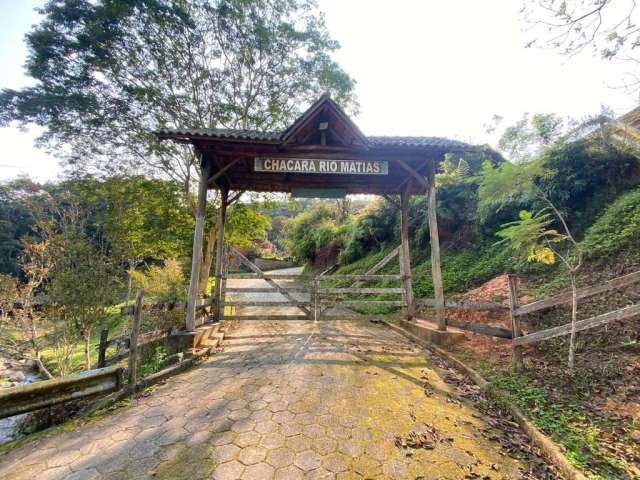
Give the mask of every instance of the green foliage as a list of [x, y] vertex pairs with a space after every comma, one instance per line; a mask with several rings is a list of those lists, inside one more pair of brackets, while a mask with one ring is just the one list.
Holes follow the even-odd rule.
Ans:
[[20, 179], [8, 183], [0, 184], [0, 272], [18, 276], [22, 273], [17, 260], [22, 250], [20, 239], [25, 235], [29, 234], [34, 224], [34, 220], [24, 198], [40, 188], [28, 180]]
[[342, 258], [345, 263], [351, 263], [366, 256], [370, 251], [377, 251], [387, 245], [396, 243], [399, 212], [396, 206], [386, 201], [378, 200], [372, 202], [358, 213], [352, 221], [353, 227], [347, 240], [345, 248], [342, 254]]
[[150, 266], [146, 273], [139, 271], [131, 271], [132, 282], [135, 288], [142, 288], [147, 302], [174, 304], [185, 300], [186, 284], [183, 267], [179, 261], [175, 259], [166, 259], [162, 266], [154, 265]]
[[[485, 245], [473, 250], [468, 250], [454, 254], [443, 253], [442, 264], [443, 285], [446, 293], [463, 293], [478, 286], [499, 274], [508, 270], [510, 266], [510, 259], [500, 248], [494, 245]], [[433, 297], [434, 292], [431, 274], [431, 263], [429, 259], [420, 262], [416, 262], [412, 265], [413, 285], [416, 297]]]
[[339, 224], [336, 218], [339, 214], [334, 205], [327, 202], [317, 204], [309, 210], [302, 213], [289, 221], [286, 226], [286, 240], [289, 250], [294, 258], [301, 261], [312, 260], [319, 249], [330, 244], [336, 244], [342, 248], [345, 244], [347, 235], [349, 231], [349, 223]]
[[355, 107], [354, 82], [330, 56], [340, 45], [330, 37], [322, 15], [311, 0], [256, 0], [173, 1], [169, 0], [62, 0], [47, 2], [41, 10], [42, 20], [27, 36], [28, 57], [26, 65], [27, 74], [34, 79], [33, 85], [20, 90], [4, 89], [0, 95], [0, 124], [17, 121], [23, 124], [35, 123], [46, 128], [43, 141], [65, 144], [72, 153], [68, 158], [73, 170], [97, 169], [110, 174], [148, 167], [188, 184], [198, 160], [189, 150], [166, 142], [160, 145], [151, 132], [158, 127], [279, 129], [291, 122], [306, 103], [328, 90], [345, 107]]
[[259, 212], [255, 205], [240, 203], [236, 203], [228, 210], [227, 221], [225, 227], [225, 238], [228, 242], [237, 247], [243, 247], [250, 246], [254, 240], [260, 240], [264, 238], [267, 230], [271, 227], [269, 217], [263, 213]]
[[506, 154], [510, 161], [517, 163], [527, 162], [536, 157], [547, 147], [560, 140], [563, 130], [563, 120], [554, 114], [535, 114], [530, 118], [528, 113], [525, 113], [521, 119], [513, 125], [506, 128], [498, 143], [499, 150]]
[[597, 258], [605, 258], [626, 249], [638, 251], [640, 247], [640, 187], [623, 195], [617, 200], [606, 208], [604, 212], [586, 232], [581, 245], [586, 257]]
[[482, 172], [482, 179], [478, 191], [478, 209], [483, 218], [487, 219], [494, 211], [498, 211], [508, 204], [526, 205], [532, 203], [536, 196], [538, 183], [554, 176], [556, 172], [547, 168], [543, 160], [540, 159], [521, 164], [515, 164], [508, 162], [503, 163], [496, 167], [489, 161], [484, 161]]
[[89, 178], [66, 182], [58, 186], [57, 190], [71, 190], [92, 215], [90, 227], [103, 234], [110, 244], [112, 253], [133, 266], [144, 260], [157, 261], [165, 258], [185, 256], [189, 253], [194, 226], [193, 214], [185, 202], [181, 184], [175, 182], [150, 179], [140, 176], [125, 177], [115, 176], [101, 181]]
[[500, 389], [506, 391], [520, 408], [532, 419], [536, 426], [564, 447], [566, 456], [574, 465], [591, 474], [589, 478], [597, 480], [627, 478], [623, 463], [617, 458], [599, 447], [598, 439], [601, 429], [590, 414], [579, 406], [578, 402], [569, 399], [563, 403], [552, 400], [544, 389], [533, 382], [525, 374], [513, 372], [503, 374], [492, 371], [493, 383]]
[[521, 211], [518, 220], [503, 225], [501, 230], [496, 233], [502, 240], [497, 243], [505, 246], [514, 253], [516, 258], [521, 260], [525, 259], [529, 262], [538, 262], [549, 265], [555, 264], [555, 252], [550, 248], [551, 244], [565, 240], [567, 236], [559, 234], [556, 230], [549, 228], [553, 222], [552, 215], [547, 210], [542, 210], [533, 214], [527, 211]]

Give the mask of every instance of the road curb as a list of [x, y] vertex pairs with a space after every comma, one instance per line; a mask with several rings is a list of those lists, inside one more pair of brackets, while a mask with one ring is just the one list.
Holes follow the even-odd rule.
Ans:
[[448, 352], [424, 340], [396, 325], [383, 321], [386, 326], [399, 333], [425, 348], [430, 350], [451, 363], [477, 384], [481, 390], [505, 408], [540, 451], [547, 461], [553, 464], [566, 480], [587, 480], [586, 476], [570, 463], [562, 451], [561, 447], [541, 431], [527, 418], [519, 407], [509, 398], [508, 394], [485, 379], [475, 370]]

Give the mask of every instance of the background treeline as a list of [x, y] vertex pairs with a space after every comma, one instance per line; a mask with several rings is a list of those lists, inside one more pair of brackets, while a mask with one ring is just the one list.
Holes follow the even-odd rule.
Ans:
[[[78, 368], [90, 368], [95, 354], [93, 346], [102, 327], [110, 326], [115, 333], [126, 330], [126, 320], [119, 315], [119, 306], [131, 300], [133, 288], [143, 287], [150, 302], [177, 303], [184, 301], [194, 225], [192, 195], [185, 194], [179, 182], [145, 178], [140, 175], [102, 179], [85, 178], [40, 185], [26, 179], [21, 179], [0, 185], [0, 304], [2, 339], [0, 347], [6, 355], [31, 358], [36, 361], [45, 375], [64, 374]], [[269, 218], [265, 213], [275, 204], [248, 200], [229, 208], [226, 239], [241, 247], [252, 246], [255, 240], [262, 240], [270, 226]], [[181, 327], [184, 319], [178, 314], [154, 325], [149, 328]], [[201, 294], [206, 295], [210, 287], [208, 274], [213, 259], [205, 257], [206, 265]], [[214, 223], [217, 210], [216, 198], [209, 201], [209, 223]]]
[[[635, 141], [628, 128], [608, 115], [602, 114], [581, 122], [566, 122], [553, 115], [527, 115], [515, 125], [505, 129], [498, 148], [510, 161], [492, 151], [468, 154], [463, 157], [447, 155], [438, 175], [438, 221], [443, 253], [444, 288], [450, 294], [464, 292], [503, 272], [549, 275], [549, 268], [563, 275], [559, 262], [550, 267], [522, 256], [498, 241], [497, 233], [509, 222], [518, 220], [521, 211], [535, 212], [548, 211], [550, 201], [562, 217], [554, 217], [549, 228], [563, 231], [561, 220], [565, 221], [587, 261], [619, 259], [627, 264], [639, 261], [640, 231], [640, 168]], [[337, 202], [320, 202], [294, 219], [287, 230], [287, 243], [292, 254], [301, 261], [313, 261], [318, 252], [330, 244], [337, 245], [342, 271], [364, 271], [383, 257], [385, 253], [399, 244], [399, 211], [395, 202], [374, 198], [365, 208], [344, 215]], [[433, 292], [430, 275], [430, 251], [425, 197], [416, 195], [410, 202], [409, 226], [415, 289], [418, 296], [431, 296]]]

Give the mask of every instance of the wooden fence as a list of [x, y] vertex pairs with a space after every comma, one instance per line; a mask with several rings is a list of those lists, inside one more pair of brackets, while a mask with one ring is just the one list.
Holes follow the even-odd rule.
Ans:
[[[0, 390], [0, 419], [75, 400], [103, 395], [121, 390], [124, 386], [123, 377], [125, 368], [112, 365], [128, 358], [127, 374], [128, 373], [127, 391], [131, 391], [140, 386], [146, 386], [177, 372], [190, 363], [185, 361], [182, 353], [175, 354], [177, 365], [173, 365], [142, 379], [138, 379], [139, 350], [142, 346], [168, 339], [175, 335], [180, 342], [190, 338], [183, 332], [172, 330], [157, 330], [140, 334], [140, 329], [143, 313], [143, 292], [139, 290], [132, 308], [133, 320], [130, 335], [108, 339], [108, 330], [102, 330], [98, 347], [98, 368], [76, 374], [26, 385]], [[116, 346], [116, 353], [107, 358], [107, 349], [111, 346]]]
[[[519, 305], [518, 298], [516, 276], [509, 275], [509, 291], [510, 313], [512, 325], [513, 338], [512, 342], [514, 363], [517, 368], [522, 367], [522, 345], [533, 344], [572, 333], [572, 323], [526, 334], [522, 334], [520, 317], [535, 312], [566, 304], [572, 301], [572, 291], [563, 292], [547, 299], [541, 300], [524, 305]], [[640, 314], [640, 304], [634, 304], [602, 314], [575, 322], [574, 329], [578, 332], [608, 324], [615, 321], [627, 320]], [[576, 295], [578, 300], [632, 285], [640, 282], [640, 271], [618, 277], [603, 283], [578, 289]]]

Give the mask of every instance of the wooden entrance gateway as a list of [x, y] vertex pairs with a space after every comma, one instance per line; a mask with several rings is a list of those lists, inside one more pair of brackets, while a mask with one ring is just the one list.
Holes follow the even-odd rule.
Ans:
[[[407, 320], [415, 317], [416, 305], [413, 293], [408, 235], [408, 208], [411, 195], [426, 195], [431, 251], [431, 262], [435, 299], [435, 313], [438, 329], [446, 330], [436, 207], [435, 174], [446, 153], [472, 151], [476, 148], [462, 142], [436, 137], [399, 137], [365, 136], [338, 105], [327, 95], [323, 95], [286, 130], [278, 132], [226, 129], [174, 129], [157, 131], [158, 138], [192, 145], [200, 157], [202, 174], [200, 179], [189, 292], [187, 301], [186, 328], [193, 331], [196, 326], [196, 300], [201, 261], [207, 189], [212, 188], [220, 189], [221, 205], [219, 212], [216, 251], [215, 274], [216, 281], [212, 300], [216, 319], [222, 319], [224, 305], [230, 305], [226, 298], [224, 264], [224, 230], [227, 207], [245, 191], [268, 192], [286, 192], [309, 197], [330, 195], [374, 194], [383, 196], [399, 206], [401, 214], [401, 244], [393, 253], [399, 257], [400, 275], [393, 276], [398, 286], [388, 287], [402, 299], [387, 301], [403, 307]], [[254, 276], [263, 278], [271, 288], [282, 294], [288, 303], [301, 309], [300, 317], [313, 318], [329, 303], [345, 293], [345, 287], [323, 287], [324, 278], [316, 278], [309, 292], [309, 302], [302, 301], [246, 259], [241, 259]], [[380, 280], [375, 272], [347, 279], [357, 283], [349, 289], [361, 288], [359, 294], [378, 293], [375, 287], [361, 286], [361, 282]], [[227, 252], [236, 256], [240, 253], [229, 247]]]
[[[401, 307], [405, 313], [409, 305], [407, 301], [405, 289], [401, 285], [402, 275], [381, 275], [376, 273], [399, 255], [400, 247], [396, 248], [382, 260], [363, 275], [329, 275], [331, 268], [311, 278], [305, 278], [306, 286], [294, 281], [299, 279], [299, 275], [289, 274], [271, 274], [263, 271], [232, 246], [225, 244], [222, 265], [220, 306], [215, 318], [237, 320], [322, 320], [336, 318], [335, 309], [342, 308], [338, 316], [342, 319], [353, 317], [358, 318], [363, 317], [348, 309], [356, 307]], [[227, 313], [225, 307], [238, 308], [268, 307], [272, 309], [281, 307], [293, 309], [295, 313], [239, 314], [232, 312]], [[230, 257], [234, 257], [251, 273], [230, 273], [228, 269]], [[255, 279], [262, 281], [267, 286], [239, 286], [229, 287], [227, 281], [241, 281]], [[274, 300], [260, 300], [237, 298], [241, 296], [254, 294], [278, 294], [281, 298]], [[397, 286], [375, 287], [362, 286], [364, 283], [385, 281], [399, 284]], [[400, 297], [394, 300], [369, 300], [366, 296], [383, 294]], [[359, 300], [345, 300], [345, 296], [358, 295]], [[346, 286], [331, 286], [327, 283], [346, 282]]]

